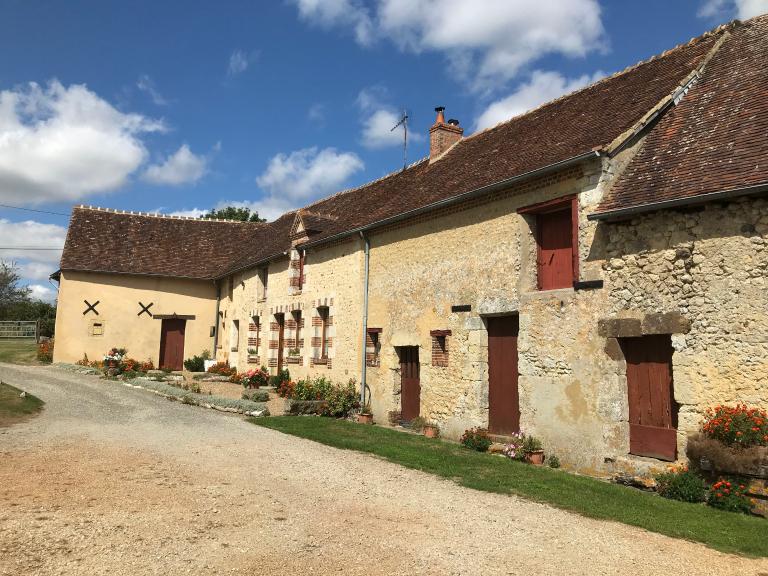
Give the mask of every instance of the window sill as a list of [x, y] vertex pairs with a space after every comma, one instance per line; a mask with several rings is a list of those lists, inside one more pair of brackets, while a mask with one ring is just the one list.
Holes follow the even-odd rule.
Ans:
[[328, 361], [328, 358], [315, 358], [312, 362], [316, 365], [326, 365]]

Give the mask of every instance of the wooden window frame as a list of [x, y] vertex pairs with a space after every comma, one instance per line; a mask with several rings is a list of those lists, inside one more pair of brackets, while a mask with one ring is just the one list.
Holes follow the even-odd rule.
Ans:
[[[571, 240], [572, 244], [571, 248], [572, 254], [572, 288], [579, 280], [579, 208], [578, 195], [571, 195], [519, 208], [517, 212], [522, 215], [529, 215], [535, 217], [545, 214], [562, 211], [570, 209], [571, 215]], [[538, 254], [541, 244], [541, 230], [537, 221], [536, 230], [536, 247], [537, 251], [536, 282], [538, 291], [547, 291], [551, 289], [541, 289], [540, 284], [538, 258]]]
[[305, 282], [304, 271], [306, 252], [301, 250], [299, 253], [299, 290], [302, 290]]
[[240, 332], [240, 324], [239, 319], [234, 319], [231, 321], [230, 332], [230, 337], [234, 339], [234, 343], [230, 341], [230, 352], [238, 352], [239, 348]]
[[261, 294], [258, 294], [257, 301], [262, 302], [267, 301], [268, 277], [268, 266], [263, 266], [258, 268], [258, 274], [261, 284]]
[[[380, 351], [381, 347], [380, 336], [382, 332], [382, 328], [375, 328], [367, 327], [366, 350], [366, 365], [369, 367], [378, 367], [380, 364]], [[369, 336], [373, 345], [373, 350], [372, 357], [369, 361], [367, 350], [367, 339]]]
[[328, 306], [317, 307], [318, 315], [321, 320], [321, 337], [320, 356], [320, 360], [328, 360], [327, 341], [327, 333], [330, 314], [330, 310]]
[[255, 336], [256, 342], [254, 347], [255, 351], [255, 356], [260, 357], [261, 355], [261, 315], [253, 316], [251, 318], [255, 327]]

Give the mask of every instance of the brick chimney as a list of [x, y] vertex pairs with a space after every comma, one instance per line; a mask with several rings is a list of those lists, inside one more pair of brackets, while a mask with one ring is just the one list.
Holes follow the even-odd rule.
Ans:
[[430, 162], [435, 160], [453, 145], [461, 139], [463, 134], [463, 128], [459, 127], [459, 121], [452, 119], [446, 122], [444, 115], [445, 107], [437, 107], [435, 110], [437, 114], [436, 121], [430, 129]]

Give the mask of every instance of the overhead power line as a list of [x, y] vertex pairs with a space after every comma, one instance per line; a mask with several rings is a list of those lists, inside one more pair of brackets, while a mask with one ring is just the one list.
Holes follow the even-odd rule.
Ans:
[[24, 211], [39, 213], [53, 215], [65, 216], [69, 216], [69, 214], [65, 213], [27, 208], [15, 206], [10, 205], [0, 204], [0, 208], [4, 208], [17, 210]]

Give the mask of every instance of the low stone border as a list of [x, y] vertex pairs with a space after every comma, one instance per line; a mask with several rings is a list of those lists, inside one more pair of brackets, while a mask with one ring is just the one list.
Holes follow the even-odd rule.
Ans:
[[[188, 404], [195, 405], [224, 412], [237, 413], [256, 417], [269, 416], [269, 411], [266, 404], [247, 400], [227, 398], [220, 396], [201, 394], [188, 391], [158, 380], [147, 377], [139, 377], [128, 380], [113, 379], [128, 387], [146, 390], [161, 396]], [[93, 368], [73, 364], [57, 363], [52, 366], [71, 372], [87, 375], [103, 376], [102, 372]]]

